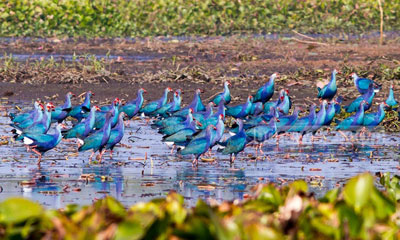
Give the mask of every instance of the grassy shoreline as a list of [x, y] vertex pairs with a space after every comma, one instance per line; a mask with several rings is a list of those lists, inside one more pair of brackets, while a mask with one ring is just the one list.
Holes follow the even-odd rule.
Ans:
[[[276, 0], [272, 1], [260, 0], [237, 0], [233, 1], [219, 0], [198, 1], [194, 0], [173, 0], [169, 1], [157, 0], [150, 1], [138, 0], [133, 1], [119, 0], [87, 0], [83, 1], [75, 0], [12, 0], [0, 2], [0, 36], [33, 36], [37, 37], [52, 36], [115, 37], [119, 36], [132, 37], [160, 36], [221, 35], [243, 33], [283, 33], [296, 30], [303, 33], [319, 33], [346, 32], [360, 33], [379, 30], [380, 16], [377, 0], [362, 0], [358, 1], [342, 0], [338, 1], [330, 0], [307, 0], [303, 1], [291, 0]], [[383, 5], [384, 17], [384, 31], [400, 30], [400, 1], [385, 1]]]

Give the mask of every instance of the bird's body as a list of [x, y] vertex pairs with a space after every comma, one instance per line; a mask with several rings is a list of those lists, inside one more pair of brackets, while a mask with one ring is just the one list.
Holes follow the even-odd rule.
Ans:
[[173, 116], [181, 116], [185, 117], [188, 113], [189, 109], [193, 109], [194, 112], [198, 112], [205, 111], [206, 109], [202, 102], [200, 95], [201, 91], [202, 90], [198, 89], [195, 91], [195, 95], [191, 103], [185, 107], [178, 111], [173, 114]]
[[146, 115], [150, 115], [160, 108], [164, 106], [167, 102], [168, 98], [168, 93], [172, 91], [172, 89], [168, 87], [164, 90], [164, 94], [163, 95], [159, 100], [151, 102], [145, 105], [140, 111], [141, 112]]
[[227, 107], [226, 114], [227, 116], [231, 116], [237, 118], [244, 118], [249, 114], [252, 107], [252, 103], [253, 97], [251, 96], [250, 95], [247, 99], [246, 103], [238, 105], [231, 107]]
[[73, 107], [69, 113], [68, 116], [70, 116], [74, 118], [79, 122], [84, 118], [88, 115], [87, 114], [90, 110], [91, 102], [91, 98], [94, 94], [90, 91], [87, 91], [85, 95], [85, 99], [83, 103], [80, 105]]
[[212, 101], [215, 105], [218, 105], [222, 99], [224, 102], [227, 106], [229, 104], [231, 100], [231, 96], [229, 88], [230, 82], [226, 81], [224, 83], [224, 91], [216, 95]]
[[289, 128], [288, 132], [299, 132], [303, 134], [304, 135], [306, 131], [308, 131], [311, 127], [313, 123], [316, 116], [316, 111], [315, 113], [316, 107], [316, 106], [317, 105], [313, 104], [310, 109], [310, 111], [308, 115], [304, 117], [298, 119], [291, 128]]
[[121, 106], [119, 110], [119, 111], [124, 113], [127, 115], [128, 119], [130, 119], [136, 115], [137, 114], [138, 114], [143, 105], [144, 100], [143, 95], [143, 93], [146, 93], [146, 90], [142, 88], [140, 88], [137, 93], [137, 95], [136, 99], [130, 101], [125, 103], [125, 105]]
[[17, 115], [13, 113], [10, 113], [9, 116], [11, 120], [14, 124], [20, 124], [28, 120], [31, 120], [31, 122], [39, 120], [37, 119], [42, 117], [42, 109], [41, 104], [37, 101], [35, 101], [34, 104], [34, 109], [24, 113], [21, 113]]
[[65, 101], [63, 105], [55, 108], [54, 111], [51, 112], [51, 121], [52, 123], [56, 122], [60, 123], [65, 119], [67, 118], [69, 112], [72, 110], [71, 97], [75, 95], [70, 92], [69, 91], [66, 95]]
[[342, 130], [355, 131], [357, 130], [363, 125], [364, 121], [364, 105], [367, 103], [364, 101], [362, 101], [357, 112], [353, 115], [345, 119], [338, 124], [335, 129], [338, 130]]
[[38, 154], [39, 156], [38, 161], [38, 165], [40, 165], [41, 159], [43, 154], [48, 151], [52, 149], [58, 145], [62, 138], [61, 131], [61, 125], [57, 125], [55, 133], [51, 134], [32, 134], [30, 133], [24, 134], [23, 139], [24, 144], [30, 146], [34, 152]]
[[112, 153], [115, 146], [117, 144], [123, 139], [124, 133], [124, 123], [123, 118], [125, 114], [125, 113], [120, 112], [122, 113], [119, 113], [118, 121], [114, 128], [111, 129], [110, 136], [105, 147], [106, 150], [110, 150], [110, 154], [112, 157]]
[[276, 122], [276, 118], [274, 117], [267, 123], [261, 124], [255, 127], [249, 129], [245, 131], [248, 141], [255, 141], [261, 144], [262, 143], [267, 140], [271, 138], [276, 132], [277, 128]]
[[23, 136], [28, 133], [33, 134], [45, 134], [49, 130], [51, 122], [51, 112], [54, 108], [55, 107], [51, 103], [47, 103], [49, 104], [46, 104], [45, 111], [41, 120], [33, 123], [29, 126], [25, 128], [22, 128], [17, 125], [11, 124], [12, 127], [14, 127], [13, 133], [15, 134], [14, 138], [17, 140], [23, 140]]
[[63, 131], [62, 132], [63, 137], [66, 139], [74, 138], [78, 138], [83, 141], [93, 130], [95, 121], [95, 112], [100, 110], [97, 106], [93, 106], [90, 111], [88, 116], [85, 120], [78, 123], [73, 127], [70, 129]]
[[84, 139], [84, 141], [83, 145], [79, 147], [78, 151], [80, 152], [84, 151], [89, 150], [91, 149], [93, 152], [89, 159], [91, 163], [92, 158], [96, 151], [100, 151], [100, 162], [102, 157], [103, 152], [102, 152], [109, 139], [111, 131], [111, 124], [112, 118], [114, 113], [112, 111], [108, 111], [105, 117], [105, 122], [102, 128], [96, 131]]
[[367, 111], [372, 106], [372, 102], [375, 95], [375, 92], [372, 85], [370, 85], [369, 91], [363, 94], [363, 95], [358, 97], [352, 102], [347, 106], [345, 108], [346, 112], [349, 113], [356, 112], [361, 104], [361, 102], [365, 101], [366, 102], [364, 105], [364, 111]]
[[317, 97], [321, 99], [325, 99], [330, 100], [336, 95], [337, 90], [336, 79], [336, 74], [338, 73], [335, 68], [332, 72], [330, 82], [322, 88], [322, 89], [318, 87], [318, 93]]
[[319, 129], [323, 126], [324, 126], [326, 118], [326, 109], [327, 101], [325, 100], [324, 99], [320, 106], [320, 109], [316, 115], [316, 116], [312, 124], [312, 125], [309, 130], [314, 136], [318, 129]]
[[364, 94], [367, 93], [370, 86], [375, 90], [373, 91], [378, 91], [381, 89], [381, 85], [370, 79], [366, 78], [360, 78], [356, 73], [352, 73], [351, 75], [353, 79], [355, 85], [360, 94]]
[[243, 122], [240, 118], [239, 120], [238, 118], [237, 123], [239, 126], [239, 130], [237, 134], [227, 139], [222, 145], [225, 146], [222, 151], [222, 154], [226, 155], [230, 154], [230, 161], [233, 162], [239, 152], [243, 151], [247, 143], [247, 137], [245, 132], [243, 128]]
[[181, 94], [181, 90], [179, 89], [177, 90], [176, 90], [174, 94], [173, 101], [169, 103], [168, 103], [155, 111], [154, 114], [154, 115], [164, 117], [168, 117], [168, 115], [173, 113], [179, 111], [181, 107], [181, 100], [182, 102]]
[[177, 145], [175, 144], [181, 145], [185, 145], [185, 142], [186, 144], [188, 138], [190, 139], [192, 135], [196, 133], [197, 131], [197, 129], [195, 121], [192, 121], [189, 126], [186, 127], [178, 131], [171, 135], [167, 135], [163, 137], [162, 141], [166, 143], [167, 144], [172, 144]]
[[295, 109], [292, 115], [284, 116], [278, 118], [279, 120], [280, 121], [276, 123], [277, 130], [275, 131], [279, 134], [281, 134], [288, 131], [296, 122], [298, 119], [298, 117], [300, 110], [299, 108], [295, 108]]
[[182, 129], [189, 127], [193, 121], [193, 117], [192, 112], [194, 111], [190, 110], [188, 114], [185, 121], [180, 123], [175, 123], [177, 124], [170, 125], [164, 128], [159, 129], [159, 131], [158, 132], [165, 135], [171, 135], [181, 130]]
[[278, 75], [279, 74], [275, 73], [271, 75], [269, 81], [262, 86], [262, 87], [258, 89], [256, 93], [253, 97], [254, 97], [254, 102], [260, 102], [264, 104], [265, 103], [269, 101], [272, 97], [274, 93], [274, 89], [275, 79]]
[[119, 106], [121, 102], [118, 97], [113, 102], [113, 108], [110, 110], [106, 112], [103, 111], [99, 111], [95, 112], [95, 120], [94, 129], [101, 129], [104, 125], [106, 121], [106, 116], [108, 112], [112, 112], [111, 127], [112, 128], [116, 125], [118, 121], [119, 111]]
[[364, 126], [370, 129], [372, 129], [377, 126], [382, 122], [385, 117], [385, 109], [386, 103], [381, 103], [379, 106], [378, 111], [374, 113], [370, 113], [364, 114], [363, 125]]
[[392, 109], [398, 105], [397, 101], [396, 101], [394, 96], [393, 85], [391, 85], [390, 88], [388, 97], [385, 102], [388, 106], [385, 108], [389, 109]]

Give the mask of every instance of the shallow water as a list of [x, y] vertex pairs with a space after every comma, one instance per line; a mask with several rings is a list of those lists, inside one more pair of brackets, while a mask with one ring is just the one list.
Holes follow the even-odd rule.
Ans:
[[[89, 152], [76, 154], [76, 143], [62, 141], [56, 150], [49, 151], [45, 156], [40, 169], [36, 166], [36, 156], [27, 152], [21, 143], [11, 143], [7, 145], [1, 145], [0, 184], [1, 188], [0, 201], [12, 196], [23, 196], [39, 202], [51, 208], [59, 208], [71, 203], [89, 204], [94, 200], [110, 194], [127, 206], [137, 202], [165, 196], [171, 190], [178, 192], [184, 196], [188, 205], [194, 205], [198, 198], [207, 199], [211, 198], [218, 201], [240, 199], [251, 192], [251, 188], [256, 184], [269, 181], [279, 185], [291, 180], [304, 179], [310, 183], [311, 190], [320, 196], [329, 189], [342, 184], [350, 177], [363, 172], [388, 172], [397, 173], [399, 163], [398, 144], [399, 134], [373, 133], [372, 138], [359, 140], [354, 145], [343, 142], [342, 138], [335, 133], [323, 132], [327, 139], [321, 139], [312, 144], [308, 135], [304, 140], [304, 145], [300, 146], [288, 137], [281, 139], [278, 147], [274, 139], [264, 143], [265, 154], [263, 158], [257, 160], [248, 155], [254, 153], [254, 149], [249, 147], [231, 166], [228, 157], [215, 153], [216, 163], [200, 162], [198, 168], [192, 168], [190, 157], [180, 158], [169, 153], [170, 149], [161, 142], [161, 136], [148, 126], [142, 120], [130, 121], [123, 140], [124, 146], [116, 146], [113, 160], [106, 156], [106, 160], [101, 164], [88, 164]], [[3, 114], [0, 118], [0, 136], [11, 136], [7, 118]], [[81, 174], [94, 174], [94, 181], [80, 180]], [[111, 177], [111, 181], [102, 181], [102, 176]], [[147, 160], [143, 159], [147, 152]], [[29, 184], [22, 183], [29, 180]]]
[[0, 56], [0, 60], [12, 57], [12, 59], [18, 62], [32, 61], [36, 60], [41, 61], [48, 61], [52, 59], [55, 61], [63, 61], [67, 62], [78, 61], [88, 61], [92, 56], [97, 60], [105, 59], [109, 60], [113, 60], [124, 59], [124, 61], [133, 61], [142, 62], [149, 61], [162, 57], [159, 55], [151, 55], [147, 54], [141, 55], [108, 55], [100, 54], [84, 56], [75, 56], [71, 54], [63, 54], [43, 53], [37, 54], [39, 53], [25, 54], [14, 53], [10, 53], [6, 55]]

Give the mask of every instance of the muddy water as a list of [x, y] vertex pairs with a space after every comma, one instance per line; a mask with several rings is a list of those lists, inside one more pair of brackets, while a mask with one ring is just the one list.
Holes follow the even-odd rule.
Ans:
[[[234, 164], [230, 166], [228, 157], [215, 153], [216, 163], [200, 162], [198, 168], [192, 168], [190, 157], [180, 158], [169, 153], [169, 149], [161, 141], [161, 137], [142, 120], [135, 120], [128, 123], [123, 141], [123, 145], [116, 147], [113, 159], [108, 156], [102, 164], [87, 164], [90, 152], [76, 153], [77, 148], [75, 143], [62, 141], [56, 149], [45, 154], [40, 170], [36, 164], [36, 156], [27, 152], [21, 143], [12, 143], [1, 146], [0, 183], [2, 190], [0, 194], [0, 201], [12, 196], [21, 196], [33, 199], [51, 208], [59, 208], [71, 203], [88, 204], [97, 199], [110, 194], [127, 206], [137, 202], [165, 196], [171, 190], [178, 192], [184, 196], [188, 205], [194, 205], [198, 198], [206, 199], [214, 199], [218, 201], [237, 199], [242, 199], [245, 194], [251, 193], [251, 189], [255, 184], [268, 181], [275, 182], [279, 185], [291, 180], [304, 179], [310, 183], [311, 189], [319, 196], [329, 189], [344, 183], [346, 179], [364, 171], [398, 173], [399, 158], [398, 149], [399, 134], [387, 134], [375, 132], [371, 138], [358, 140], [354, 145], [345, 142], [335, 132], [322, 134], [327, 137], [311, 144], [309, 136], [305, 137], [304, 146], [298, 146], [296, 142], [288, 137], [281, 139], [278, 147], [273, 139], [264, 144], [264, 158], [256, 160], [248, 155], [254, 154], [254, 148], [247, 148]], [[0, 118], [0, 136], [10, 136], [9, 120], [3, 114]], [[91, 174], [95, 177], [90, 180], [80, 180], [82, 174]]]

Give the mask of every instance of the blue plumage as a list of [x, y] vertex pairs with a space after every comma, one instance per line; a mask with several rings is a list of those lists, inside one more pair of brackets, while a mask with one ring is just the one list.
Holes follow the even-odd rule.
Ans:
[[330, 82], [321, 89], [322, 88], [318, 88], [318, 98], [331, 100], [335, 96], [337, 91], [336, 78], [336, 74], [338, 73], [336, 69], [335, 68], [332, 72]]
[[269, 101], [272, 97], [274, 93], [274, 86], [276, 77], [278, 77], [278, 75], [279, 74], [275, 73], [271, 75], [269, 81], [262, 86], [262, 87], [258, 89], [256, 93], [253, 97], [254, 97], [254, 102], [262, 102], [263, 104]]
[[224, 91], [216, 95], [212, 101], [215, 105], [218, 105], [222, 99], [224, 102], [227, 106], [229, 104], [231, 100], [231, 96], [229, 88], [229, 85], [231, 85], [229, 81], [225, 81], [224, 84]]

